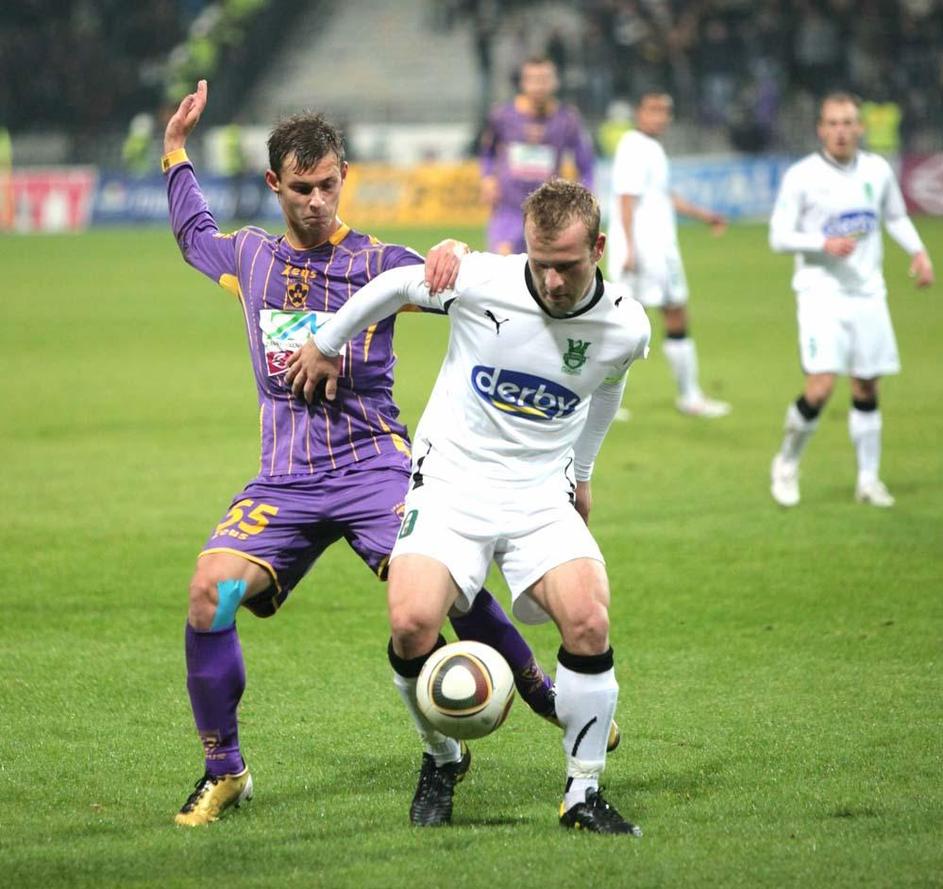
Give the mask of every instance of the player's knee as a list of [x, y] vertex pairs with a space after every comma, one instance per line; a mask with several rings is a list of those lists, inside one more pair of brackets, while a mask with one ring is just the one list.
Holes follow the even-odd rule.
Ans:
[[609, 626], [608, 609], [600, 603], [595, 603], [573, 617], [565, 635], [567, 649], [578, 654], [597, 654], [608, 649]]
[[425, 615], [406, 604], [401, 604], [390, 608], [390, 626], [395, 648], [407, 658], [415, 657], [430, 650], [437, 640], [440, 628]]
[[189, 591], [188, 621], [194, 629], [202, 631], [215, 631], [228, 629], [235, 623], [235, 613], [245, 593], [246, 585], [245, 580], [221, 579], [198, 573], [191, 580]]

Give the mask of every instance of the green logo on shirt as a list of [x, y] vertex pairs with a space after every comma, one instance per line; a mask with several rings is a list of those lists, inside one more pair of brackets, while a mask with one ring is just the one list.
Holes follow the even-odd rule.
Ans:
[[572, 374], [581, 373], [582, 367], [587, 360], [586, 352], [591, 343], [590, 341], [575, 340], [568, 338], [568, 349], [563, 355], [563, 365], [562, 370], [567, 373]]
[[399, 538], [404, 538], [408, 536], [413, 532], [416, 522], [418, 514], [418, 511], [414, 509], [409, 511], [404, 517], [398, 537]]
[[864, 182], [864, 188], [865, 194], [868, 200], [871, 201], [873, 200], [873, 188], [870, 182]]

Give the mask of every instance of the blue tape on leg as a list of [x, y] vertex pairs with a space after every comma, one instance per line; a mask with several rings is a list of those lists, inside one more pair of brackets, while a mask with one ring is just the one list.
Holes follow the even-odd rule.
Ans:
[[228, 580], [217, 582], [218, 602], [214, 618], [210, 630], [217, 631], [227, 629], [235, 624], [235, 613], [244, 595], [246, 588], [246, 580]]

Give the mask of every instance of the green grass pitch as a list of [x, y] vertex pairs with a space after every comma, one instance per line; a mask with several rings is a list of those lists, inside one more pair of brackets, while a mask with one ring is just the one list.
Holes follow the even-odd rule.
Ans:
[[[704, 423], [677, 415], [658, 335], [650, 359], [632, 372], [626, 401], [633, 419], [612, 429], [597, 465], [592, 526], [609, 561], [623, 743], [603, 777], [611, 800], [646, 831], [642, 841], [567, 834], [555, 823], [563, 776], [559, 733], [517, 703], [505, 728], [474, 745], [473, 769], [457, 792], [453, 827], [425, 833], [409, 828], [407, 814], [420, 754], [388, 675], [384, 589], [342, 543], [326, 555], [271, 622], [240, 616], [249, 680], [241, 712], [243, 745], [257, 785], [253, 803], [210, 829], [176, 829], [171, 819], [202, 770], [186, 695], [182, 646], [187, 583], [198, 548], [236, 490], [257, 470], [257, 411], [239, 312], [232, 298], [183, 264], [168, 231], [97, 231], [87, 235], [0, 239], [4, 518], [0, 524], [2, 627], [0, 631], [0, 882], [7, 886], [582, 887], [943, 886], [943, 416], [943, 286], [915, 293], [898, 247], [888, 244], [887, 270], [904, 371], [881, 386], [885, 428], [883, 476], [899, 503], [888, 512], [853, 504], [853, 456], [846, 429], [848, 385], [841, 382], [803, 465], [803, 503], [790, 513], [777, 509], [768, 496], [768, 470], [787, 403], [800, 389], [789, 259], [770, 255], [763, 226], [741, 226], [718, 241], [693, 226], [682, 231], [704, 387], [735, 406], [729, 418]], [[412, 427], [435, 377], [448, 325], [439, 317], [404, 317], [398, 324], [398, 397]], [[544, 664], [552, 667], [558, 639], [551, 626], [525, 631]], [[934, 255], [943, 266], [943, 222], [917, 221]], [[378, 231], [424, 250], [444, 232]]]

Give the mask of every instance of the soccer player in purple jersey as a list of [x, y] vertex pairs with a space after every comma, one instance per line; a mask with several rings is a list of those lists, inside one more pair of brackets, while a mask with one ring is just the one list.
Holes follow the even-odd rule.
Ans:
[[[200, 553], [190, 586], [186, 642], [187, 684], [195, 721], [205, 752], [205, 773], [175, 819], [181, 825], [205, 825], [252, 796], [252, 780], [239, 748], [237, 710], [245, 685], [245, 669], [234, 617], [240, 604], [259, 617], [271, 617], [325, 549], [342, 537], [382, 580], [398, 530], [409, 477], [409, 441], [393, 397], [393, 318], [384, 320], [345, 347], [342, 391], [334, 403], [309, 406], [294, 399], [283, 375], [288, 357], [365, 283], [384, 270], [423, 262], [410, 248], [384, 244], [343, 224], [336, 213], [348, 166], [339, 132], [317, 115], [299, 115], [279, 124], [270, 136], [266, 182], [279, 201], [287, 231], [279, 237], [252, 226], [222, 235], [208, 208], [184, 148], [207, 103], [207, 83], [201, 80], [196, 92], [185, 97], [166, 127], [162, 165], [167, 181], [171, 225], [185, 260], [234, 295], [243, 311], [260, 407], [261, 457], [259, 474], [236, 496]], [[523, 639], [491, 596], [482, 590], [483, 605], [453, 623], [458, 636], [488, 643], [500, 650], [513, 669], [518, 690], [533, 709], [548, 718], [554, 716], [554, 688]], [[457, 269], [453, 242], [445, 242], [426, 262], [430, 285], [438, 290], [452, 283]]]
[[491, 113], [481, 141], [482, 199], [492, 208], [487, 235], [488, 251], [506, 255], [526, 252], [521, 209], [524, 199], [543, 183], [560, 174], [567, 154], [571, 155], [583, 185], [592, 189], [594, 154], [592, 140], [584, 127], [579, 113], [574, 107], [561, 104], [555, 97], [558, 81], [555, 64], [545, 57], [532, 57], [523, 63], [520, 74], [520, 92], [512, 102], [498, 106]]

